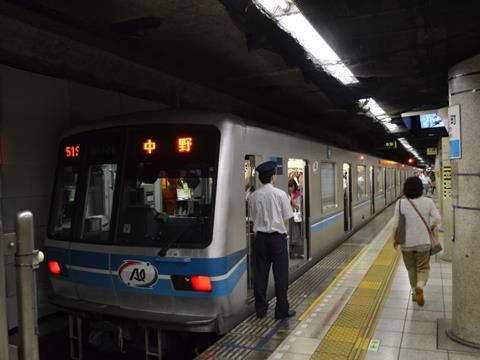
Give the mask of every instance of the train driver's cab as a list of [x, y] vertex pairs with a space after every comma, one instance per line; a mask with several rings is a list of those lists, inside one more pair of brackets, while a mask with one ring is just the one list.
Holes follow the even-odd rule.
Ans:
[[173, 246], [198, 248], [207, 246], [211, 240], [218, 154], [220, 133], [215, 127], [203, 125], [150, 125], [104, 129], [72, 136], [64, 139], [61, 145], [48, 235], [53, 239], [94, 243], [159, 247], [164, 251]]

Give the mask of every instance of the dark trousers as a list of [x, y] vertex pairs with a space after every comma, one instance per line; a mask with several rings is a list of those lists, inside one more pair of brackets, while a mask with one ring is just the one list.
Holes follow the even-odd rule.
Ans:
[[266, 295], [270, 268], [273, 264], [273, 272], [275, 283], [276, 304], [275, 317], [284, 317], [288, 314], [289, 306], [287, 298], [288, 280], [288, 250], [286, 234], [257, 232], [255, 239], [254, 285], [255, 306], [257, 315], [262, 316], [267, 312], [268, 306]]

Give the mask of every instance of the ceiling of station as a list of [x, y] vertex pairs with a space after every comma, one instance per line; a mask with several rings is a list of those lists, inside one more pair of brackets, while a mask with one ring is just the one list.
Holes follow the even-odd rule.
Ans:
[[[296, 4], [306, 17], [332, 47], [358, 79], [358, 84], [345, 86], [324, 72], [321, 67], [313, 63], [300, 45], [248, 0], [116, 0], [69, 2], [58, 0], [15, 1], [14, 3], [68, 26], [119, 44], [129, 51], [125, 54], [168, 72], [234, 96], [278, 115], [278, 121], [269, 120], [268, 124], [303, 133], [337, 145], [387, 157], [395, 160], [404, 161], [409, 155], [401, 150], [392, 153], [382, 148], [384, 143], [392, 138], [381, 125], [365, 115], [357, 105], [357, 99], [373, 97], [400, 126], [400, 114], [410, 110], [436, 109], [448, 105], [447, 69], [457, 62], [480, 52], [480, 29], [478, 25], [479, 1], [415, 0], [371, 0], [365, 1], [343, 0], [297, 0]], [[417, 139], [407, 132], [397, 136], [407, 137], [412, 144], [420, 150], [435, 143], [437, 135]]]

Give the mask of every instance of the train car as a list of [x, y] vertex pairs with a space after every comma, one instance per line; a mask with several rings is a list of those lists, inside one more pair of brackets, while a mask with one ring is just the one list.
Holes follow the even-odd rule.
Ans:
[[[343, 241], [353, 232], [398, 197], [402, 180], [412, 173], [412, 169], [390, 161], [325, 145], [304, 137], [261, 128], [230, 115], [201, 112], [183, 112], [171, 111], [120, 116], [91, 127], [73, 130], [64, 136], [60, 144], [46, 243], [46, 252], [53, 291], [52, 303], [70, 313], [72, 321], [109, 321], [124, 335], [131, 326], [152, 327], [163, 330], [225, 333], [253, 311], [253, 257], [254, 237], [246, 203], [249, 195], [260, 185], [254, 167], [265, 160], [277, 161], [277, 186], [286, 191], [289, 178], [296, 180], [302, 195], [302, 222], [294, 224], [298, 230], [290, 245], [290, 281], [294, 280]], [[77, 339], [74, 325], [70, 325], [71, 339]], [[273, 296], [273, 281], [270, 281], [269, 296]]]

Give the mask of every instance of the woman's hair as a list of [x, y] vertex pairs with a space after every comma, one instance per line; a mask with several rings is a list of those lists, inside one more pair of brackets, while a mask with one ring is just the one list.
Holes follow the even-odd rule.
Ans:
[[423, 185], [421, 180], [417, 176], [413, 176], [406, 179], [403, 188], [403, 192], [406, 197], [412, 199], [422, 196], [423, 192]]
[[294, 190], [295, 192], [299, 190], [299, 188], [297, 183], [293, 178], [288, 181], [288, 187], [294, 187]]

